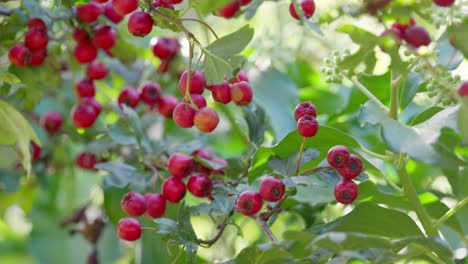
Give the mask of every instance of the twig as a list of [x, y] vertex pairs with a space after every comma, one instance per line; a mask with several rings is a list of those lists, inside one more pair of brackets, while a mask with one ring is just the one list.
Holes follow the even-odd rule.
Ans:
[[216, 235], [212, 238], [208, 240], [204, 240], [200, 239], [198, 240], [199, 244], [203, 244], [207, 247], [210, 247], [218, 241], [221, 237], [225, 229], [228, 224], [230, 217], [233, 215], [234, 211], [234, 207], [229, 214], [220, 225], [217, 226], [218, 231]]
[[184, 21], [195, 21], [203, 25], [208, 28], [215, 37], [217, 39], [219, 39], [218, 35], [216, 33], [212, 27], [208, 24], [205, 22], [201, 20], [193, 18], [183, 18], [179, 20]]
[[298, 175], [300, 167], [300, 163], [301, 163], [302, 156], [304, 149], [307, 137], [303, 137], [300, 148], [299, 153], [296, 164], [295, 175]]
[[273, 243], [277, 243], [278, 241], [267, 224], [264, 220], [258, 219], [258, 221], [260, 225], [269, 238]]
[[442, 217], [435, 221], [433, 226], [437, 229], [439, 227], [452, 216], [460, 209], [465, 206], [468, 202], [468, 197], [465, 197], [464, 199], [459, 202], [452, 208], [445, 213]]

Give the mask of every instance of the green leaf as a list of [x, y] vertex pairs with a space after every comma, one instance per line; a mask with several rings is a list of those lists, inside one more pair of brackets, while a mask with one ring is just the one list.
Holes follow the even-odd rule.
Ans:
[[249, 25], [245, 25], [245, 26], [234, 32], [218, 39], [204, 48], [221, 57], [226, 57], [238, 54], [249, 44], [254, 35], [254, 31]]
[[178, 217], [178, 223], [179, 231], [181, 236], [184, 241], [185, 248], [186, 248], [187, 259], [187, 263], [196, 263], [196, 255], [198, 248], [198, 239], [190, 221], [190, 207], [185, 205], [185, 201], [183, 201], [179, 208]]
[[378, 236], [364, 234], [358, 233], [346, 232], [348, 233], [340, 232], [329, 232], [318, 236], [310, 242], [310, 245], [321, 247], [332, 251], [333, 252], [337, 253], [349, 250], [357, 251], [358, 250], [366, 250], [370, 248], [391, 248], [391, 243], [389, 239]]
[[138, 54], [137, 50], [134, 45], [131, 44], [127, 42], [122, 38], [118, 37], [115, 44], [110, 50], [110, 51], [115, 58], [119, 59], [122, 63], [126, 64], [130, 64], [136, 61]]
[[18, 84], [22, 81], [15, 75], [9, 72], [0, 72], [0, 82], [2, 81], [7, 83], [11, 85]]
[[21, 175], [18, 171], [0, 168], [0, 192], [13, 193], [17, 191], [20, 185], [20, 179]]
[[450, 26], [447, 29], [447, 33], [448, 39], [452, 41], [453, 45], [463, 53], [465, 58], [468, 58], [468, 47], [466, 44], [468, 41], [468, 35], [464, 33], [468, 32], [468, 18], [464, 16], [464, 20], [460, 23], [454, 23]]
[[454, 70], [462, 63], [464, 59], [464, 55], [450, 43], [450, 40], [448, 39], [446, 34], [445, 34], [439, 39], [438, 44], [438, 48], [440, 52], [439, 57], [438, 55], [436, 63], [445, 67], [449, 70]]
[[400, 109], [405, 109], [408, 104], [411, 103], [417, 93], [420, 86], [423, 82], [423, 80], [420, 73], [412, 72], [410, 72], [406, 80], [401, 89], [400, 98], [399, 96], [400, 104]]
[[339, 32], [347, 33], [350, 37], [352, 41], [360, 46], [359, 50], [355, 53], [347, 57], [339, 63], [339, 66], [354, 71], [355, 68], [363, 62], [366, 67], [366, 73], [372, 73], [376, 63], [376, 60], [374, 52], [374, 47], [377, 46], [380, 41], [379, 37], [370, 32], [355, 26], [348, 24], [340, 26], [337, 30]]
[[193, 2], [192, 0], [192, 5], [196, 7], [198, 11], [200, 11], [201, 14], [206, 15], [212, 12], [216, 11], [232, 1], [228, 0], [220, 0], [216, 1], [208, 0], [194, 0]]
[[130, 165], [123, 163], [112, 161], [108, 162], [95, 164], [95, 168], [109, 172], [109, 174], [104, 177], [104, 188], [115, 187], [119, 188], [123, 188], [129, 186], [132, 190], [141, 191], [145, 191], [146, 185], [150, 180], [151, 174], [144, 175], [139, 173], [136, 168]]
[[410, 125], [413, 126], [417, 125], [424, 122], [432, 117], [436, 114], [443, 110], [444, 108], [437, 106], [433, 106], [429, 108], [420, 113], [411, 120]]
[[236, 258], [235, 263], [238, 264], [252, 263], [261, 264], [275, 264], [290, 263], [292, 260], [290, 254], [279, 245], [271, 244], [265, 245], [254, 245], [246, 248], [241, 251]]
[[[158, 27], [164, 29], [169, 29], [175, 32], [180, 32], [180, 28], [176, 25], [161, 17], [157, 15], [156, 15], [152, 17]], [[180, 16], [180, 10], [175, 10], [175, 11], [168, 8], [158, 8], [158, 11], [164, 14], [175, 18], [179, 18]]]
[[461, 103], [460, 108], [457, 114], [457, 126], [459, 130], [462, 135], [464, 143], [468, 145], [468, 122], [465, 121], [468, 120], [468, 97], [467, 99], [466, 97], [461, 99]]
[[405, 247], [409, 245], [414, 244], [421, 246], [424, 249], [430, 252], [434, 252], [444, 263], [453, 263], [453, 255], [447, 243], [438, 237], [430, 238], [422, 236], [416, 236], [412, 237], [410, 236], [400, 240], [396, 240], [392, 242], [392, 249], [394, 252], [398, 252]]
[[249, 132], [249, 138], [255, 145], [259, 146], [263, 142], [266, 129], [266, 114], [264, 108], [259, 105], [255, 103], [251, 103], [250, 105], [242, 108], [245, 114], [245, 118], [248, 126]]
[[123, 145], [132, 145], [137, 143], [136, 139], [129, 127], [124, 124], [124, 122], [117, 122], [114, 124], [109, 126], [107, 135], [108, 134], [110, 138], [118, 144]]

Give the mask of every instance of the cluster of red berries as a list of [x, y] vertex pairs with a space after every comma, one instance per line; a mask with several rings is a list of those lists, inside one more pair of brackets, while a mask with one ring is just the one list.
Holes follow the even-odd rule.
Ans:
[[338, 145], [330, 149], [327, 155], [327, 160], [331, 167], [333, 167], [343, 179], [342, 179], [335, 185], [334, 192], [335, 199], [339, 202], [343, 204], [350, 204], [357, 198], [358, 194], [358, 187], [356, 183], [352, 180], [361, 174], [363, 168], [361, 159], [357, 156], [349, 153], [348, 149], [344, 146]]
[[296, 106], [294, 116], [295, 114], [295, 119], [297, 123], [297, 130], [300, 135], [304, 137], [311, 137], [315, 136], [318, 130], [319, 125], [316, 119], [317, 113], [315, 106], [309, 101], [301, 103]]
[[236, 208], [240, 213], [248, 216], [253, 215], [259, 212], [262, 208], [263, 200], [267, 202], [277, 202], [283, 198], [285, 191], [285, 186], [281, 180], [272, 176], [263, 177], [259, 185], [259, 192], [248, 190], [241, 193], [237, 199], [236, 204]]
[[234, 1], [227, 4], [218, 10], [216, 11], [216, 15], [223, 17], [228, 19], [234, 17], [238, 11], [239, 11], [242, 6], [246, 6], [250, 4], [252, 0], [234, 0]]
[[[307, 18], [308, 19], [313, 16], [313, 15], [315, 11], [315, 4], [314, 0], [300, 0], [302, 1], [298, 1], [298, 3], [306, 19]], [[291, 2], [289, 6], [289, 12], [291, 16], [297, 20], [300, 20], [300, 16], [296, 10], [293, 2]]]
[[152, 51], [155, 56], [160, 59], [161, 62], [158, 69], [158, 72], [162, 73], [166, 73], [168, 71], [170, 62], [177, 54], [180, 48], [180, 44], [176, 38], [168, 38], [162, 37], [157, 39], [156, 43], [152, 46]]
[[8, 56], [11, 63], [17, 66], [22, 67], [30, 65], [35, 66], [41, 65], [44, 61], [47, 55], [47, 45], [48, 43], [47, 26], [43, 20], [39, 18], [31, 18], [27, 24], [29, 30], [25, 33], [24, 38], [24, 44], [16, 44], [10, 48]]
[[429, 34], [425, 28], [416, 24], [414, 19], [411, 17], [408, 23], [403, 23], [397, 22], [392, 25], [390, 29], [384, 32], [383, 35], [389, 35], [393, 36], [399, 41], [403, 40], [407, 43], [414, 48], [418, 48], [421, 46], [428, 46], [431, 42], [431, 38]]

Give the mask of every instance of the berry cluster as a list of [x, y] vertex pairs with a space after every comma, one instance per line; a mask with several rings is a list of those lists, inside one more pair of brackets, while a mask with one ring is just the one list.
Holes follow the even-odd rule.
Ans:
[[396, 22], [391, 26], [390, 31], [384, 32], [384, 34], [389, 34], [399, 41], [404, 40], [410, 47], [414, 48], [418, 48], [421, 46], [428, 46], [431, 42], [431, 38], [429, 34], [425, 28], [416, 24], [414, 19], [410, 18], [408, 23], [404, 23]]
[[246, 6], [250, 4], [252, 0], [235, 0], [232, 2], [227, 4], [221, 8], [216, 12], [217, 15], [228, 19], [234, 17], [238, 12], [242, 6]]
[[30, 65], [35, 66], [41, 65], [44, 61], [47, 55], [47, 47], [48, 41], [47, 30], [47, 26], [43, 20], [39, 18], [31, 18], [27, 24], [29, 30], [25, 33], [24, 38], [24, 44], [16, 44], [10, 48], [8, 56], [11, 63], [17, 66], [22, 67]]
[[[303, 15], [304, 13], [305, 18], [310, 19], [308, 18], [312, 17], [315, 11], [315, 4], [314, 0], [302, 0], [297, 2], [302, 10]], [[289, 12], [291, 16], [297, 20], [300, 20], [300, 16], [297, 11], [295, 7], [294, 2], [291, 2], [289, 6]]]
[[338, 145], [330, 149], [327, 155], [327, 160], [331, 167], [333, 167], [343, 179], [342, 179], [335, 185], [334, 192], [335, 199], [339, 202], [343, 204], [349, 204], [353, 202], [357, 197], [358, 193], [358, 187], [356, 183], [352, 180], [361, 174], [363, 168], [361, 159], [357, 156], [349, 153], [348, 149], [344, 146]]
[[262, 200], [269, 202], [277, 202], [283, 198], [285, 191], [285, 186], [281, 180], [272, 176], [265, 176], [261, 181], [259, 187], [259, 192], [248, 190], [245, 191], [240, 194], [236, 202], [236, 208], [240, 213], [248, 216], [253, 215], [257, 213], [261, 210], [263, 202]]
[[346, 49], [342, 52], [336, 50], [332, 52], [332, 54], [331, 58], [325, 58], [324, 61], [325, 66], [322, 66], [320, 70], [325, 76], [325, 81], [329, 83], [342, 83], [343, 79], [342, 73], [342, 69], [340, 69], [339, 63], [346, 59], [346, 58], [350, 56], [350, 50]]
[[295, 114], [295, 119], [297, 123], [297, 130], [300, 135], [304, 137], [311, 137], [315, 136], [318, 130], [319, 125], [316, 119], [317, 113], [315, 106], [309, 101], [301, 103], [296, 106], [294, 116]]

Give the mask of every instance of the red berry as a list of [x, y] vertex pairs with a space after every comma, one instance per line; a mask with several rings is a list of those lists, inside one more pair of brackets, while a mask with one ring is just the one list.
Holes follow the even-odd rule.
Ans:
[[40, 18], [30, 18], [27, 24], [29, 30], [36, 29], [43, 30], [41, 31], [45, 31], [47, 30], [47, 26], [44, 21]]
[[34, 161], [40, 158], [41, 149], [35, 142], [31, 141], [30, 148], [31, 156], [31, 160]]
[[168, 72], [170, 64], [170, 60], [161, 60], [161, 61], [158, 67], [157, 71], [158, 73], [162, 73], [163, 74]]
[[103, 13], [109, 20], [116, 24], [122, 21], [124, 17], [124, 16], [120, 14], [115, 10], [113, 5], [112, 2], [107, 2], [104, 6]]
[[97, 55], [97, 49], [91, 44], [87, 42], [79, 42], [75, 48], [74, 51], [74, 56], [77, 61], [81, 64], [88, 63], [96, 59]]
[[237, 1], [235, 1], [228, 4], [227, 4], [221, 8], [216, 12], [217, 15], [226, 18], [232, 18], [237, 12], [240, 8], [240, 3]]
[[296, 106], [295, 111], [294, 113], [296, 122], [302, 117], [305, 115], [309, 115], [315, 117], [317, 116], [317, 113], [315, 105], [313, 105], [310, 101], [306, 101], [306, 102], [301, 103]]
[[179, 44], [176, 38], [159, 38], [156, 43], [152, 48], [153, 53], [154, 55], [162, 60], [167, 60], [175, 56], [177, 53], [179, 49]]
[[101, 104], [94, 99], [94, 97], [83, 97], [82, 99], [81, 97], [80, 103], [87, 104], [91, 106], [92, 106], [96, 113], [96, 115], [99, 115], [102, 110], [102, 108]]
[[167, 4], [178, 4], [184, 1], [182, 0], [163, 0], [161, 1]]
[[76, 87], [77, 93], [80, 98], [85, 97], [94, 97], [95, 95], [95, 87], [93, 81], [88, 79], [83, 79], [76, 83]]
[[256, 192], [247, 190], [247, 191], [242, 192], [239, 196], [236, 202], [236, 207], [239, 212], [247, 216], [256, 214], [257, 213], [261, 210], [262, 206], [262, 198], [260, 194]]
[[433, 0], [433, 2], [437, 5], [442, 7], [446, 7], [450, 6], [454, 4], [455, 0]]
[[247, 74], [244, 70], [240, 70], [235, 77], [231, 80], [231, 84], [234, 84], [242, 81], [249, 82], [249, 80]]
[[[203, 93], [204, 89], [206, 86], [206, 81], [203, 73], [199, 71], [196, 71], [191, 74], [189, 90], [191, 94], [199, 94]], [[187, 71], [184, 71], [181, 76], [179, 80], [179, 91], [183, 94], [181, 95], [185, 95], [187, 83]]]
[[361, 159], [357, 156], [352, 154], [349, 157], [348, 161], [344, 166], [340, 167], [337, 168], [337, 171], [343, 178], [348, 179], [352, 179], [360, 175], [360, 172], [361, 174], [363, 168]]
[[146, 203], [146, 214], [151, 217], [154, 218], [158, 218], [164, 215], [166, 208], [166, 201], [165, 197], [161, 194], [157, 193], [148, 193], [144, 195], [144, 196]]
[[426, 29], [420, 26], [415, 25], [409, 27], [405, 30], [404, 34], [404, 38], [408, 43], [411, 47], [417, 48], [421, 46], [426, 46], [430, 44], [431, 43], [431, 39], [429, 34], [426, 30]]
[[460, 96], [467, 97], [468, 95], [468, 81], [463, 82], [461, 85], [460, 85], [458, 89], [458, 93]]
[[178, 104], [179, 103], [177, 98], [175, 96], [169, 95], [163, 95], [158, 105], [158, 110], [164, 117], [168, 118], [172, 118], [173, 112], [175, 108]]
[[155, 104], [160, 101], [161, 97], [161, 88], [159, 84], [155, 82], [149, 81], [147, 81], [141, 86], [140, 91], [140, 99], [144, 102], [149, 105]]
[[86, 73], [88, 78], [92, 80], [99, 80], [105, 78], [105, 77], [107, 74], [107, 67], [102, 63], [96, 60], [93, 60], [87, 67], [87, 71]]
[[76, 165], [80, 167], [81, 168], [90, 170], [95, 168], [94, 167], [97, 162], [97, 158], [95, 154], [84, 152], [82, 152], [78, 154], [75, 161]]
[[193, 126], [194, 124], [194, 119], [196, 112], [195, 108], [190, 104], [185, 102], [180, 102], [174, 109], [173, 114], [173, 118], [176, 124], [180, 127], [185, 128], [189, 128]]
[[63, 117], [61, 113], [57, 111], [51, 111], [49, 112], [48, 112], [41, 118], [40, 123], [49, 134], [53, 134], [59, 131], [63, 123]]
[[177, 203], [184, 198], [184, 197], [186, 193], [186, 186], [180, 179], [172, 177], [165, 180], [162, 185], [162, 191], [164, 196], [169, 202], [173, 203]]
[[105, 3], [109, 1], [107, 0], [92, 0], [93, 2], [100, 3]]
[[407, 28], [411, 26], [415, 25], [415, 21], [413, 18], [409, 18], [409, 20], [407, 23], [395, 22], [391, 27], [392, 30], [402, 39], [404, 38], [404, 34]]
[[[207, 106], [207, 103], [205, 99], [202, 95], [198, 94], [190, 94], [191, 98], [194, 103], [198, 108], [199, 109], [203, 108]], [[189, 99], [188, 101], [185, 97], [182, 101], [188, 103], [189, 103]]]
[[199, 110], [201, 111], [196, 112], [194, 119], [194, 123], [197, 128], [201, 131], [205, 133], [209, 133], [213, 131], [217, 126], [219, 122], [219, 117], [216, 111], [210, 108], [206, 107], [201, 109]]
[[92, 126], [96, 120], [98, 115], [97, 111], [95, 109], [92, 105], [86, 103], [80, 102], [78, 105], [74, 106], [71, 112], [71, 116], [73, 123], [76, 128], [88, 128]]
[[174, 178], [184, 178], [186, 177], [192, 172], [193, 168], [193, 161], [191, 157], [184, 154], [178, 153], [174, 153], [176, 154], [171, 155], [167, 162], [168, 171], [169, 171]]
[[285, 192], [285, 186], [281, 180], [271, 176], [267, 176], [262, 179], [259, 186], [259, 192], [263, 200], [270, 202], [276, 202], [280, 200], [283, 196]]
[[212, 96], [215, 101], [225, 104], [229, 103], [231, 100], [231, 86], [226, 81], [222, 82], [224, 83], [212, 85], [211, 88]]
[[77, 42], [86, 42], [90, 40], [90, 37], [88, 33], [85, 29], [81, 28], [76, 28], [73, 33], [73, 39]]
[[244, 105], [248, 105], [252, 101], [253, 95], [252, 89], [249, 83], [245, 82], [246, 81], [242, 81], [240, 82], [235, 84], [231, 86], [231, 98], [234, 103], [241, 106]]
[[[309, 18], [314, 14], [315, 10], [315, 4], [314, 0], [303, 0], [299, 3], [305, 17], [308, 19]], [[289, 6], [289, 11], [291, 16], [296, 19], [299, 20], [300, 20], [300, 16], [296, 10], [294, 5], [292, 1]]]
[[78, 18], [82, 21], [86, 23], [90, 23], [96, 21], [99, 16], [101, 12], [101, 9], [99, 5], [94, 2], [90, 2], [86, 4], [79, 6], [76, 7], [76, 14]]
[[128, 217], [122, 219], [118, 222], [117, 229], [118, 234], [119, 238], [120, 238], [127, 241], [134, 241], [139, 239], [142, 233], [141, 225], [140, 224], [138, 220], [133, 218]]
[[174, 8], [173, 4], [169, 3], [166, 3], [161, 0], [155, 0], [153, 4], [154, 7], [157, 8], [165, 8], [169, 9], [174, 10]]
[[120, 93], [118, 99], [119, 106], [120, 105], [125, 104], [130, 107], [132, 108], [136, 107], [139, 102], [139, 94], [137, 90], [135, 88], [131, 87], [125, 87]]
[[33, 29], [25, 33], [25, 35], [24, 44], [32, 51], [37, 50], [45, 49], [48, 43], [48, 37], [45, 31], [38, 29]]
[[112, 3], [115, 10], [118, 14], [123, 15], [129, 14], [138, 8], [138, 0], [112, 0]]
[[46, 49], [42, 49], [40, 50], [36, 50], [31, 53], [31, 60], [30, 64], [34, 66], [38, 66], [42, 64], [44, 61], [47, 55], [47, 51]]
[[349, 204], [353, 202], [354, 202], [358, 195], [358, 186], [351, 180], [347, 179], [343, 179], [337, 183], [334, 188], [334, 193], [335, 199], [339, 202], [343, 204]]
[[297, 129], [300, 135], [304, 137], [311, 137], [315, 136], [318, 130], [318, 123], [315, 118], [315, 117], [309, 115], [305, 115], [299, 119], [297, 125]]
[[153, 25], [154, 22], [152, 18], [149, 14], [144, 12], [138, 11], [139, 12], [134, 12], [130, 17], [128, 21], [128, 29], [131, 34], [138, 37], [143, 37], [147, 35], [151, 32]]
[[147, 208], [146, 201], [143, 195], [139, 193], [135, 192], [128, 192], [122, 197], [121, 204], [122, 208], [128, 215], [133, 216], [140, 216], [144, 214]]
[[8, 54], [10, 62], [15, 65], [21, 67], [30, 64], [32, 55], [31, 52], [25, 45], [21, 44], [16, 44], [9, 50], [9, 54]]
[[106, 25], [100, 25], [95, 28], [94, 32], [94, 36], [92, 40], [93, 44], [97, 47], [102, 49], [107, 50], [111, 49], [115, 44], [116, 43], [117, 35], [116, 31], [111, 27]]
[[196, 173], [189, 177], [189, 179], [187, 185], [188, 190], [195, 196], [198, 197], [209, 197], [211, 194], [213, 189], [213, 185], [211, 180], [206, 174], [202, 173]]
[[339, 145], [332, 147], [328, 152], [327, 156], [327, 160], [331, 167], [338, 168], [345, 166], [344, 165], [348, 163], [350, 157], [350, 153], [346, 147], [341, 145]]

